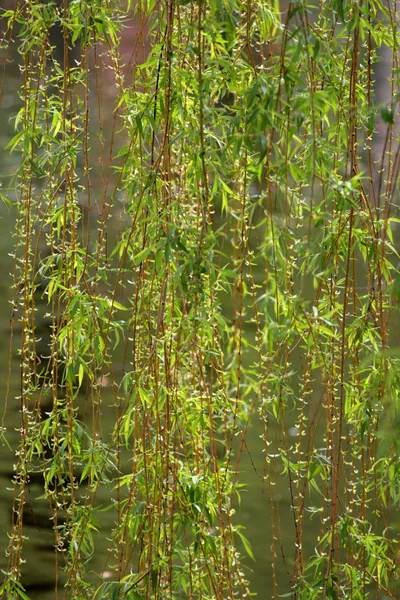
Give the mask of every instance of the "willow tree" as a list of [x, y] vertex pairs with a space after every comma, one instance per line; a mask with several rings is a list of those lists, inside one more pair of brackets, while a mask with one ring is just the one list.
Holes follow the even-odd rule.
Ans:
[[[40, 473], [43, 503], [49, 506], [54, 535], [55, 598], [204, 599], [246, 598], [252, 593], [240, 554], [253, 554], [240, 520], [241, 460], [258, 421], [262, 425], [263, 465], [259, 477], [267, 493], [265, 518], [272, 526], [266, 568], [272, 569], [268, 597], [288, 596], [296, 599], [395, 597], [399, 487], [398, 353], [395, 320], [400, 291], [395, 244], [400, 149], [397, 131], [399, 74], [396, 2], [335, 0], [281, 3], [277, 0], [49, 0], [26, 0], [3, 12], [3, 57], [18, 57], [21, 101], [8, 147], [18, 158], [18, 168], [4, 197], [15, 217], [12, 329], [20, 350], [20, 440], [15, 452], [14, 500], [1, 599], [28, 598], [24, 587], [26, 530], [23, 513], [30, 479]], [[101, 537], [108, 537], [108, 560], [100, 569], [93, 567]], [[374, 81], [380, 74], [387, 93], [387, 104], [377, 104]], [[283, 521], [281, 498], [289, 488], [291, 520]], [[282, 556], [282, 529], [292, 529], [293, 543]], [[112, 516], [113, 530], [102, 532], [100, 520], [105, 509]], [[9, 389], [14, 388], [13, 348], [11, 344]], [[6, 444], [8, 414], [5, 410], [1, 432]], [[109, 506], [100, 506], [97, 499], [105, 490]], [[312, 538], [311, 550], [304, 550], [304, 537]], [[284, 560], [286, 582], [277, 574]]]

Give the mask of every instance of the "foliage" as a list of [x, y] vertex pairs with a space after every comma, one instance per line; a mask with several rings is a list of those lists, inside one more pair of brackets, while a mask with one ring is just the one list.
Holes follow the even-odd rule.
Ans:
[[[40, 2], [31, 0], [3, 12], [4, 48], [17, 44], [21, 69], [21, 107], [15, 117], [15, 135], [6, 145], [20, 160], [7, 201], [16, 208], [13, 324], [20, 323], [21, 427], [15, 465], [13, 519], [2, 598], [27, 598], [21, 579], [24, 550], [23, 508], [31, 474], [43, 472], [43, 498], [51, 509], [56, 550], [55, 567], [70, 599], [246, 598], [250, 593], [237, 548], [253, 554], [234, 508], [240, 492], [240, 461], [253, 415], [264, 424], [264, 480], [270, 497], [272, 597], [279, 597], [280, 490], [289, 487], [295, 542], [288, 580], [292, 599], [395, 597], [398, 544], [396, 524], [399, 495], [398, 357], [394, 321], [400, 296], [396, 244], [396, 197], [399, 169], [396, 3], [303, 0], [285, 6], [274, 0], [169, 0]], [[107, 566], [115, 579], [95, 582], [90, 569], [103, 509], [115, 515]], [[382, 50], [391, 55], [390, 102], [382, 107], [374, 99], [374, 83]], [[313, 555], [303, 550], [309, 514], [313, 517]], [[95, 500], [101, 489], [109, 490], [110, 507], [100, 507]], [[48, 338], [41, 350], [40, 324], [47, 323]], [[62, 41], [61, 52], [51, 40], [57, 27]]]

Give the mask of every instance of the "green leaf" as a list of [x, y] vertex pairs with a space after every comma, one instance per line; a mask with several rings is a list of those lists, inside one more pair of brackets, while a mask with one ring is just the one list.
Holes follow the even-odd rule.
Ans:
[[111, 596], [111, 600], [119, 600], [120, 596], [120, 585], [118, 582], [114, 582], [114, 583]]
[[125, 311], [129, 310], [129, 308], [124, 306], [120, 303], [118, 301], [114, 300], [113, 303], [113, 307], [119, 310], [121, 310]]
[[385, 124], [392, 125], [394, 122], [394, 114], [391, 108], [387, 107], [388, 106], [383, 106], [381, 109], [381, 115], [383, 120]]
[[79, 366], [78, 377], [78, 382], [80, 388], [82, 385], [84, 374], [84, 364], [81, 362]]
[[10, 152], [12, 153], [16, 147], [23, 138], [26, 132], [24, 131], [20, 131], [22, 132], [17, 133], [8, 143], [5, 147], [5, 149], [11, 148]]
[[250, 544], [248, 540], [241, 532], [238, 528], [236, 528], [236, 532], [239, 536], [242, 542], [246, 552], [250, 558], [255, 562], [255, 558]]
[[153, 248], [151, 247], [147, 247], [149, 248], [145, 248], [139, 252], [139, 253], [134, 256], [133, 261], [134, 264], [137, 265], [144, 261], [149, 254], [153, 251]]

